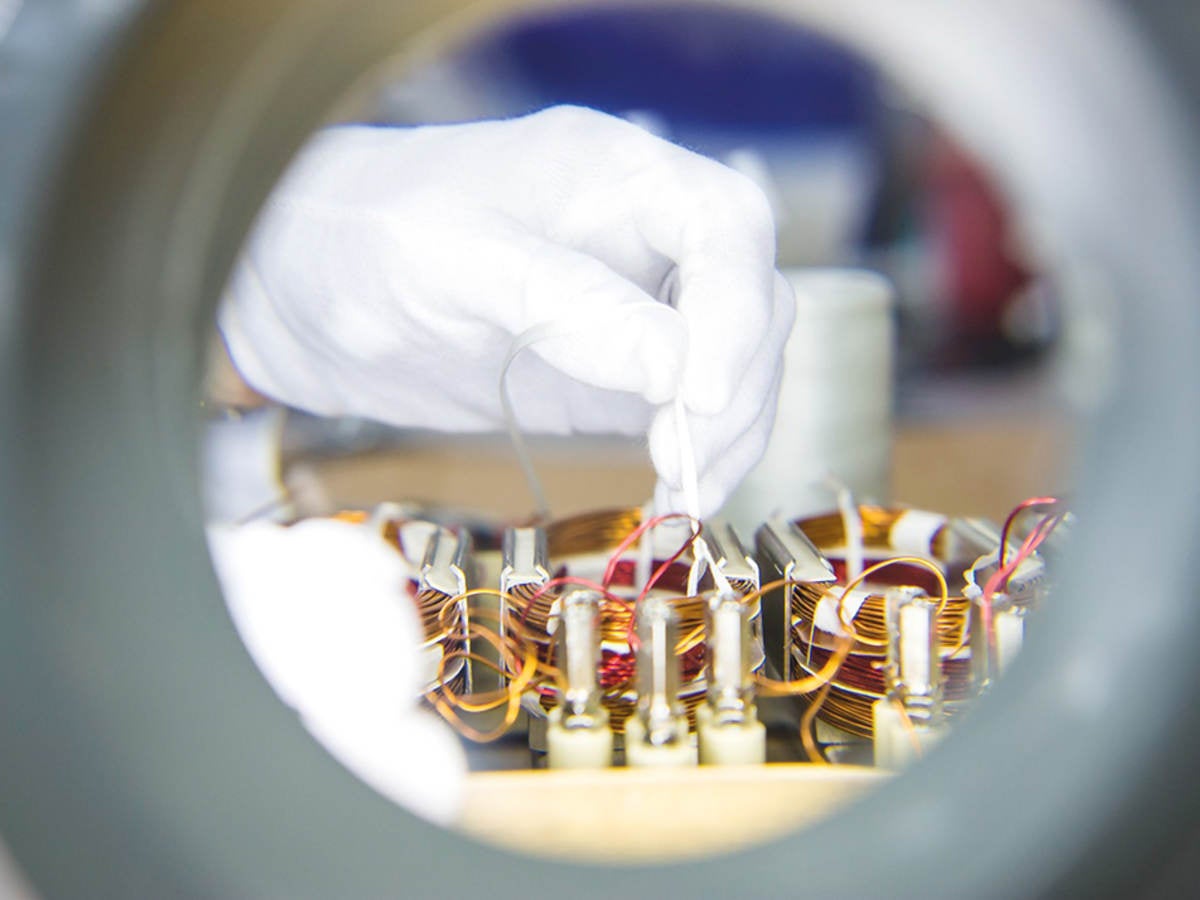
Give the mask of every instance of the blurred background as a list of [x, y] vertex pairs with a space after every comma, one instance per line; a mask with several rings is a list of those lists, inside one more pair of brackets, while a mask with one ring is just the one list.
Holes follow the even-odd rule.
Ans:
[[[1039, 270], [1003, 194], [979, 161], [945, 131], [922, 104], [855, 51], [815, 32], [742, 9], [669, 3], [646, 7], [582, 6], [517, 17], [442, 56], [421, 62], [343, 115], [343, 120], [377, 124], [452, 123], [523, 115], [556, 104], [579, 104], [630, 119], [660, 136], [732, 166], [757, 182], [772, 202], [778, 229], [778, 264], [799, 285], [811, 270], [867, 270], [883, 277], [889, 296], [863, 305], [824, 295], [797, 321], [791, 389], [786, 389], [770, 457], [726, 514], [745, 526], [769, 512], [759, 498], [789, 465], [789, 482], [818, 483], [829, 474], [867, 499], [903, 501], [951, 512], [1003, 514], [1014, 498], [1063, 484], [1073, 416], [1094, 404], [1108, 361], [1104, 293]], [[528, 500], [505, 440], [400, 433], [365, 421], [328, 422], [292, 413], [285, 421], [259, 419], [260, 433], [281, 441], [289, 489], [304, 508], [319, 509], [412, 497], [512, 518], [527, 512]], [[534, 452], [556, 514], [647, 499], [653, 482], [643, 446], [623, 440], [534, 438]], [[271, 502], [271, 488], [242, 464], [213, 463], [233, 474], [211, 477], [214, 513], [237, 516]], [[822, 504], [820, 490], [794, 500]], [[866, 396], [874, 411], [855, 418]], [[223, 458], [219, 438], [209, 459]], [[580, 466], [602, 478], [579, 478]]]

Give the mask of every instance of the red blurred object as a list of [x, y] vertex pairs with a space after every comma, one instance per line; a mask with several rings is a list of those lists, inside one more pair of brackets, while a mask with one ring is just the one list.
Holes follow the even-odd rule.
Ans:
[[1007, 343], [1003, 328], [1004, 315], [1012, 300], [1030, 285], [1032, 273], [1015, 254], [1011, 217], [1002, 198], [975, 159], [944, 135], [936, 132], [931, 137], [925, 175], [927, 186], [926, 220], [937, 251], [939, 294], [946, 307], [946, 325], [950, 340], [945, 361], [954, 364], [976, 361], [1005, 351]]

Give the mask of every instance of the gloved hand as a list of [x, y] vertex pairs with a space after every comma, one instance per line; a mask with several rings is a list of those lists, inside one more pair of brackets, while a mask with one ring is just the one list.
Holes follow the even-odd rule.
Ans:
[[514, 360], [507, 379], [519, 426], [529, 432], [649, 434], [651, 456], [660, 478], [658, 505], [680, 509], [685, 470], [674, 398], [679, 394], [693, 445], [703, 514], [713, 512], [761, 454], [773, 422], [782, 348], [791, 327], [793, 300], [787, 283], [774, 272], [774, 231], [769, 205], [753, 183], [733, 171], [604, 114], [576, 107], [558, 107], [515, 120], [420, 128], [336, 127], [319, 134], [303, 152], [267, 204], [227, 291], [219, 322], [232, 359], [251, 387], [284, 402], [322, 414], [364, 416], [397, 425], [453, 431], [493, 431], [504, 425], [498, 388], [502, 369], [518, 335], [540, 338]]
[[412, 811], [442, 825], [453, 824], [460, 810], [466, 771], [465, 754], [456, 736], [436, 714], [417, 706], [422, 687], [418, 656], [421, 628], [415, 607], [402, 588], [409, 573], [401, 556], [365, 527], [329, 520], [307, 520], [287, 529], [264, 521], [236, 527], [209, 526], [210, 551], [237, 629], [261, 670], [284, 702], [298, 711], [307, 729], [334, 755], [366, 782]]

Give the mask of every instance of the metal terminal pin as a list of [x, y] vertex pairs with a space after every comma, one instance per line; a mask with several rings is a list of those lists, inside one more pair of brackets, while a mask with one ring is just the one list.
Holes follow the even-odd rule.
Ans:
[[558, 665], [565, 681], [562, 698], [562, 725], [567, 728], [589, 728], [607, 723], [607, 715], [601, 704], [601, 691], [598, 679], [598, 669], [601, 660], [600, 627], [601, 595], [593, 590], [573, 590], [562, 599], [560, 616], [561, 620], [557, 650]]
[[754, 639], [752, 609], [737, 595], [725, 594], [712, 597], [706, 612], [708, 643], [707, 678], [707, 699], [714, 724], [741, 724], [754, 716]]
[[969, 644], [971, 655], [971, 686], [974, 693], [981, 693], [987, 690], [1018, 654], [1023, 644], [1027, 607], [1015, 603], [1008, 593], [996, 593], [992, 599], [992, 617], [989, 629], [985, 620], [982, 599], [982, 591], [972, 591], [969, 615]]
[[909, 587], [891, 588], [885, 595], [885, 612], [888, 637], [885, 677], [888, 697], [901, 703], [915, 725], [938, 725], [944, 716], [942, 678], [936, 622], [937, 606], [922, 589]]
[[636, 628], [639, 644], [637, 649], [638, 695], [637, 714], [641, 721], [647, 743], [656, 748], [685, 742], [688, 738], [688, 723], [679, 697], [681, 661], [674, 651], [678, 640], [678, 614], [669, 602], [660, 597], [647, 597], [638, 607]]

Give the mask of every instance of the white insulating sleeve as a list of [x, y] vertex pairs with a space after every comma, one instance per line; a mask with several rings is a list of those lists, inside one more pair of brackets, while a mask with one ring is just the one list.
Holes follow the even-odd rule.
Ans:
[[889, 532], [889, 543], [894, 550], [902, 554], [925, 556], [931, 555], [933, 542], [938, 532], [946, 525], [947, 519], [944, 515], [918, 510], [907, 510], [896, 519]]

